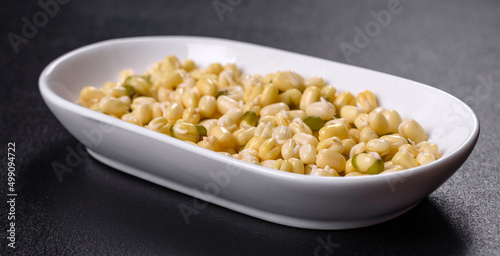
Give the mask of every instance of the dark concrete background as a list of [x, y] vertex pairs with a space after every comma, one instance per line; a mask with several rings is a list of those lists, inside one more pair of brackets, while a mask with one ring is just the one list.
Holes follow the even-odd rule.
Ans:
[[[8, 38], [9, 32], [22, 36], [23, 18], [38, 17], [43, 9], [34, 1], [2, 1], [0, 11], [0, 68], [1, 164], [6, 167], [7, 142], [16, 142], [17, 191], [16, 250], [7, 249], [7, 203], [0, 203], [1, 254], [16, 252], [20, 255], [138, 255], [161, 254], [194, 255], [312, 255], [365, 255], [370, 254], [399, 255], [403, 254], [426, 255], [500, 255], [500, 243], [499, 128], [500, 64], [500, 1], [401, 1], [400, 12], [391, 16], [391, 21], [371, 38], [368, 45], [350, 56], [350, 64], [376, 70], [428, 84], [452, 94], [470, 105], [481, 121], [481, 133], [477, 146], [467, 161], [451, 179], [412, 210], [396, 219], [371, 227], [340, 231], [317, 231], [292, 228], [269, 223], [212, 205], [190, 218], [191, 222], [187, 225], [178, 209], [179, 205], [192, 203], [190, 197], [130, 176], [102, 164], [88, 156], [59, 182], [50, 164], [55, 161], [64, 162], [69, 148], [77, 149], [78, 143], [59, 123], [44, 104], [39, 94], [37, 80], [41, 71], [50, 61], [73, 49], [106, 39], [149, 35], [193, 35], [226, 38], [264, 45], [345, 63], [349, 63], [339, 46], [343, 41], [352, 45], [356, 34], [355, 27], [363, 28], [374, 19], [370, 11], [387, 10], [390, 0], [370, 1], [227, 1], [92, 1], [71, 0], [53, 13], [32, 37], [20, 44], [16, 53]], [[6, 168], [1, 167], [0, 202], [6, 200]], [[214, 3], [236, 4], [219, 17]], [[327, 251], [321, 244], [330, 241], [333, 246]]]

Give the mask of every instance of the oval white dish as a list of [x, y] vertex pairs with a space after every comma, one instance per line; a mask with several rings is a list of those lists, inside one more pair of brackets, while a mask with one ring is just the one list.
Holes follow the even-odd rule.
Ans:
[[[438, 89], [405, 79], [361, 68], [266, 47], [222, 39], [180, 36], [163, 36], [117, 39], [97, 43], [74, 50], [60, 57], [48, 65], [40, 76], [39, 86], [43, 99], [57, 118], [87, 149], [94, 158], [119, 170], [163, 186], [254, 217], [289, 226], [316, 229], [341, 229], [361, 227], [376, 224], [401, 215], [439, 187], [461, 166], [471, 152], [479, 136], [479, 122], [472, 110], [460, 100]], [[203, 67], [214, 62], [228, 63], [233, 61], [247, 74], [264, 74], [281, 70], [293, 70], [306, 77], [321, 76], [340, 91], [348, 90], [355, 94], [368, 88], [375, 93], [381, 106], [398, 110], [402, 117], [416, 119], [426, 130], [430, 140], [438, 144], [444, 154], [442, 158], [428, 165], [389, 174], [357, 177], [313, 177], [273, 170], [234, 159], [134, 125], [91, 110], [76, 104], [81, 89], [87, 85], [101, 86], [106, 81], [115, 79], [121, 70], [132, 67], [139, 74], [149, 68], [153, 62], [160, 60], [166, 55], [177, 55], [181, 60], [190, 58]]]

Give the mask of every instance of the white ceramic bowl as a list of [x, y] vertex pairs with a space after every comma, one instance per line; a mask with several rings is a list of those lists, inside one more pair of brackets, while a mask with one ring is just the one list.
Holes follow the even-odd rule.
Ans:
[[[77, 49], [60, 57], [48, 65], [40, 76], [39, 85], [42, 96], [48, 106], [66, 129], [85, 145], [94, 158], [119, 170], [152, 182], [236, 211], [268, 221], [290, 226], [315, 229], [342, 229], [366, 226], [386, 221], [404, 213], [444, 183], [464, 162], [471, 152], [478, 138], [479, 132], [478, 119], [470, 108], [458, 99], [438, 89], [394, 76], [334, 62], [252, 44], [212, 38], [175, 36], [118, 39], [101, 42]], [[140, 73], [148, 69], [152, 63], [172, 54], [182, 59], [191, 58], [203, 67], [214, 62], [235, 62], [244, 72], [264, 74], [281, 70], [294, 70], [305, 77], [320, 76], [341, 91], [348, 90], [355, 93], [368, 89], [374, 91], [383, 107], [396, 109], [403, 117], [416, 119], [426, 130], [431, 140], [438, 144], [444, 153], [442, 158], [428, 165], [389, 174], [357, 177], [315, 177], [277, 171], [240, 161], [131, 124], [85, 108], [74, 103], [78, 99], [80, 90], [87, 85], [102, 86], [105, 81], [115, 80], [122, 69], [131, 68]], [[180, 206], [202, 211], [204, 205], [200, 200], [194, 199], [192, 204]]]

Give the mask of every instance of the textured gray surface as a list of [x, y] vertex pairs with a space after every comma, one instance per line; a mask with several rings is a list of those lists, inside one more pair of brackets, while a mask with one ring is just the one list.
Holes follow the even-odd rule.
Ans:
[[[339, 47], [341, 42], [353, 43], [356, 27], [362, 28], [374, 19], [369, 12], [387, 9], [387, 1], [248, 1], [243, 1], [220, 19], [211, 1], [111, 1], [107, 2], [74, 0], [61, 7], [58, 13], [15, 53], [7, 38], [8, 32], [21, 33], [22, 17], [32, 18], [41, 9], [36, 1], [4, 2], [0, 11], [1, 48], [0, 71], [2, 80], [0, 98], [1, 131], [0, 144], [4, 149], [7, 141], [15, 141], [17, 146], [18, 201], [18, 254], [222, 254], [226, 255], [289, 254], [301, 255], [314, 254], [321, 241], [329, 240], [339, 246], [332, 251], [321, 250], [321, 254], [445, 254], [500, 255], [500, 200], [499, 147], [500, 121], [497, 115], [500, 108], [500, 3], [496, 1], [401, 1], [402, 10], [357, 54], [353, 54], [350, 64], [380, 71], [424, 83], [446, 91], [469, 104], [480, 118], [481, 134], [476, 147], [467, 161], [454, 176], [413, 210], [389, 222], [366, 228], [343, 231], [317, 231], [289, 228], [261, 221], [212, 205], [208, 206], [187, 225], [178, 211], [179, 204], [192, 202], [189, 197], [129, 176], [101, 164], [89, 157], [58, 181], [50, 165], [53, 161], [64, 161], [68, 147], [77, 148], [77, 142], [57, 121], [42, 102], [37, 87], [39, 72], [52, 60], [68, 51], [87, 44], [111, 38], [148, 35], [194, 35], [227, 38], [264, 45], [346, 63], [346, 59]], [[6, 204], [1, 204], [0, 229], [6, 228]], [[1, 197], [3, 202], [6, 173], [1, 171]], [[2, 234], [1, 251], [7, 253], [6, 240]], [[3, 164], [6, 154], [1, 154]]]

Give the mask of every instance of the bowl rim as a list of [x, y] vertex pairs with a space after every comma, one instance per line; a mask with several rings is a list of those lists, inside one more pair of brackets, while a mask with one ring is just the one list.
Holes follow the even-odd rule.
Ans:
[[[39, 89], [45, 102], [50, 102], [72, 112], [101, 123], [109, 124], [122, 129], [163, 142], [198, 155], [218, 161], [231, 166], [239, 166], [243, 169], [272, 178], [280, 178], [304, 183], [325, 184], [353, 182], [354, 183], [369, 183], [379, 181], [384, 181], [398, 175], [405, 176], [429, 171], [450, 162], [454, 156], [468, 150], [469, 147], [474, 146], [479, 136], [480, 128], [479, 120], [472, 109], [462, 101], [454, 96], [444, 91], [425, 84], [382, 72], [325, 59], [256, 44], [220, 38], [193, 36], [150, 36], [118, 38], [101, 41], [83, 46], [70, 51], [58, 57], [47, 65], [40, 74], [39, 81]], [[276, 170], [229, 157], [216, 152], [193, 145], [160, 133], [149, 130], [110, 116], [89, 109], [68, 100], [57, 94], [50, 86], [55, 83], [49, 79], [54, 70], [67, 60], [93, 50], [115, 44], [144, 42], [154, 40], [175, 40], [208, 41], [225, 45], [238, 45], [275, 51], [319, 61], [325, 61], [364, 71], [373, 72], [379, 75], [390, 76], [404, 81], [406, 87], [408, 82], [415, 86], [422, 86], [449, 97], [463, 106], [472, 118], [472, 129], [469, 133], [467, 139], [459, 146], [448, 154], [431, 163], [425, 165], [390, 173], [379, 175], [336, 177], [310, 176]]]

